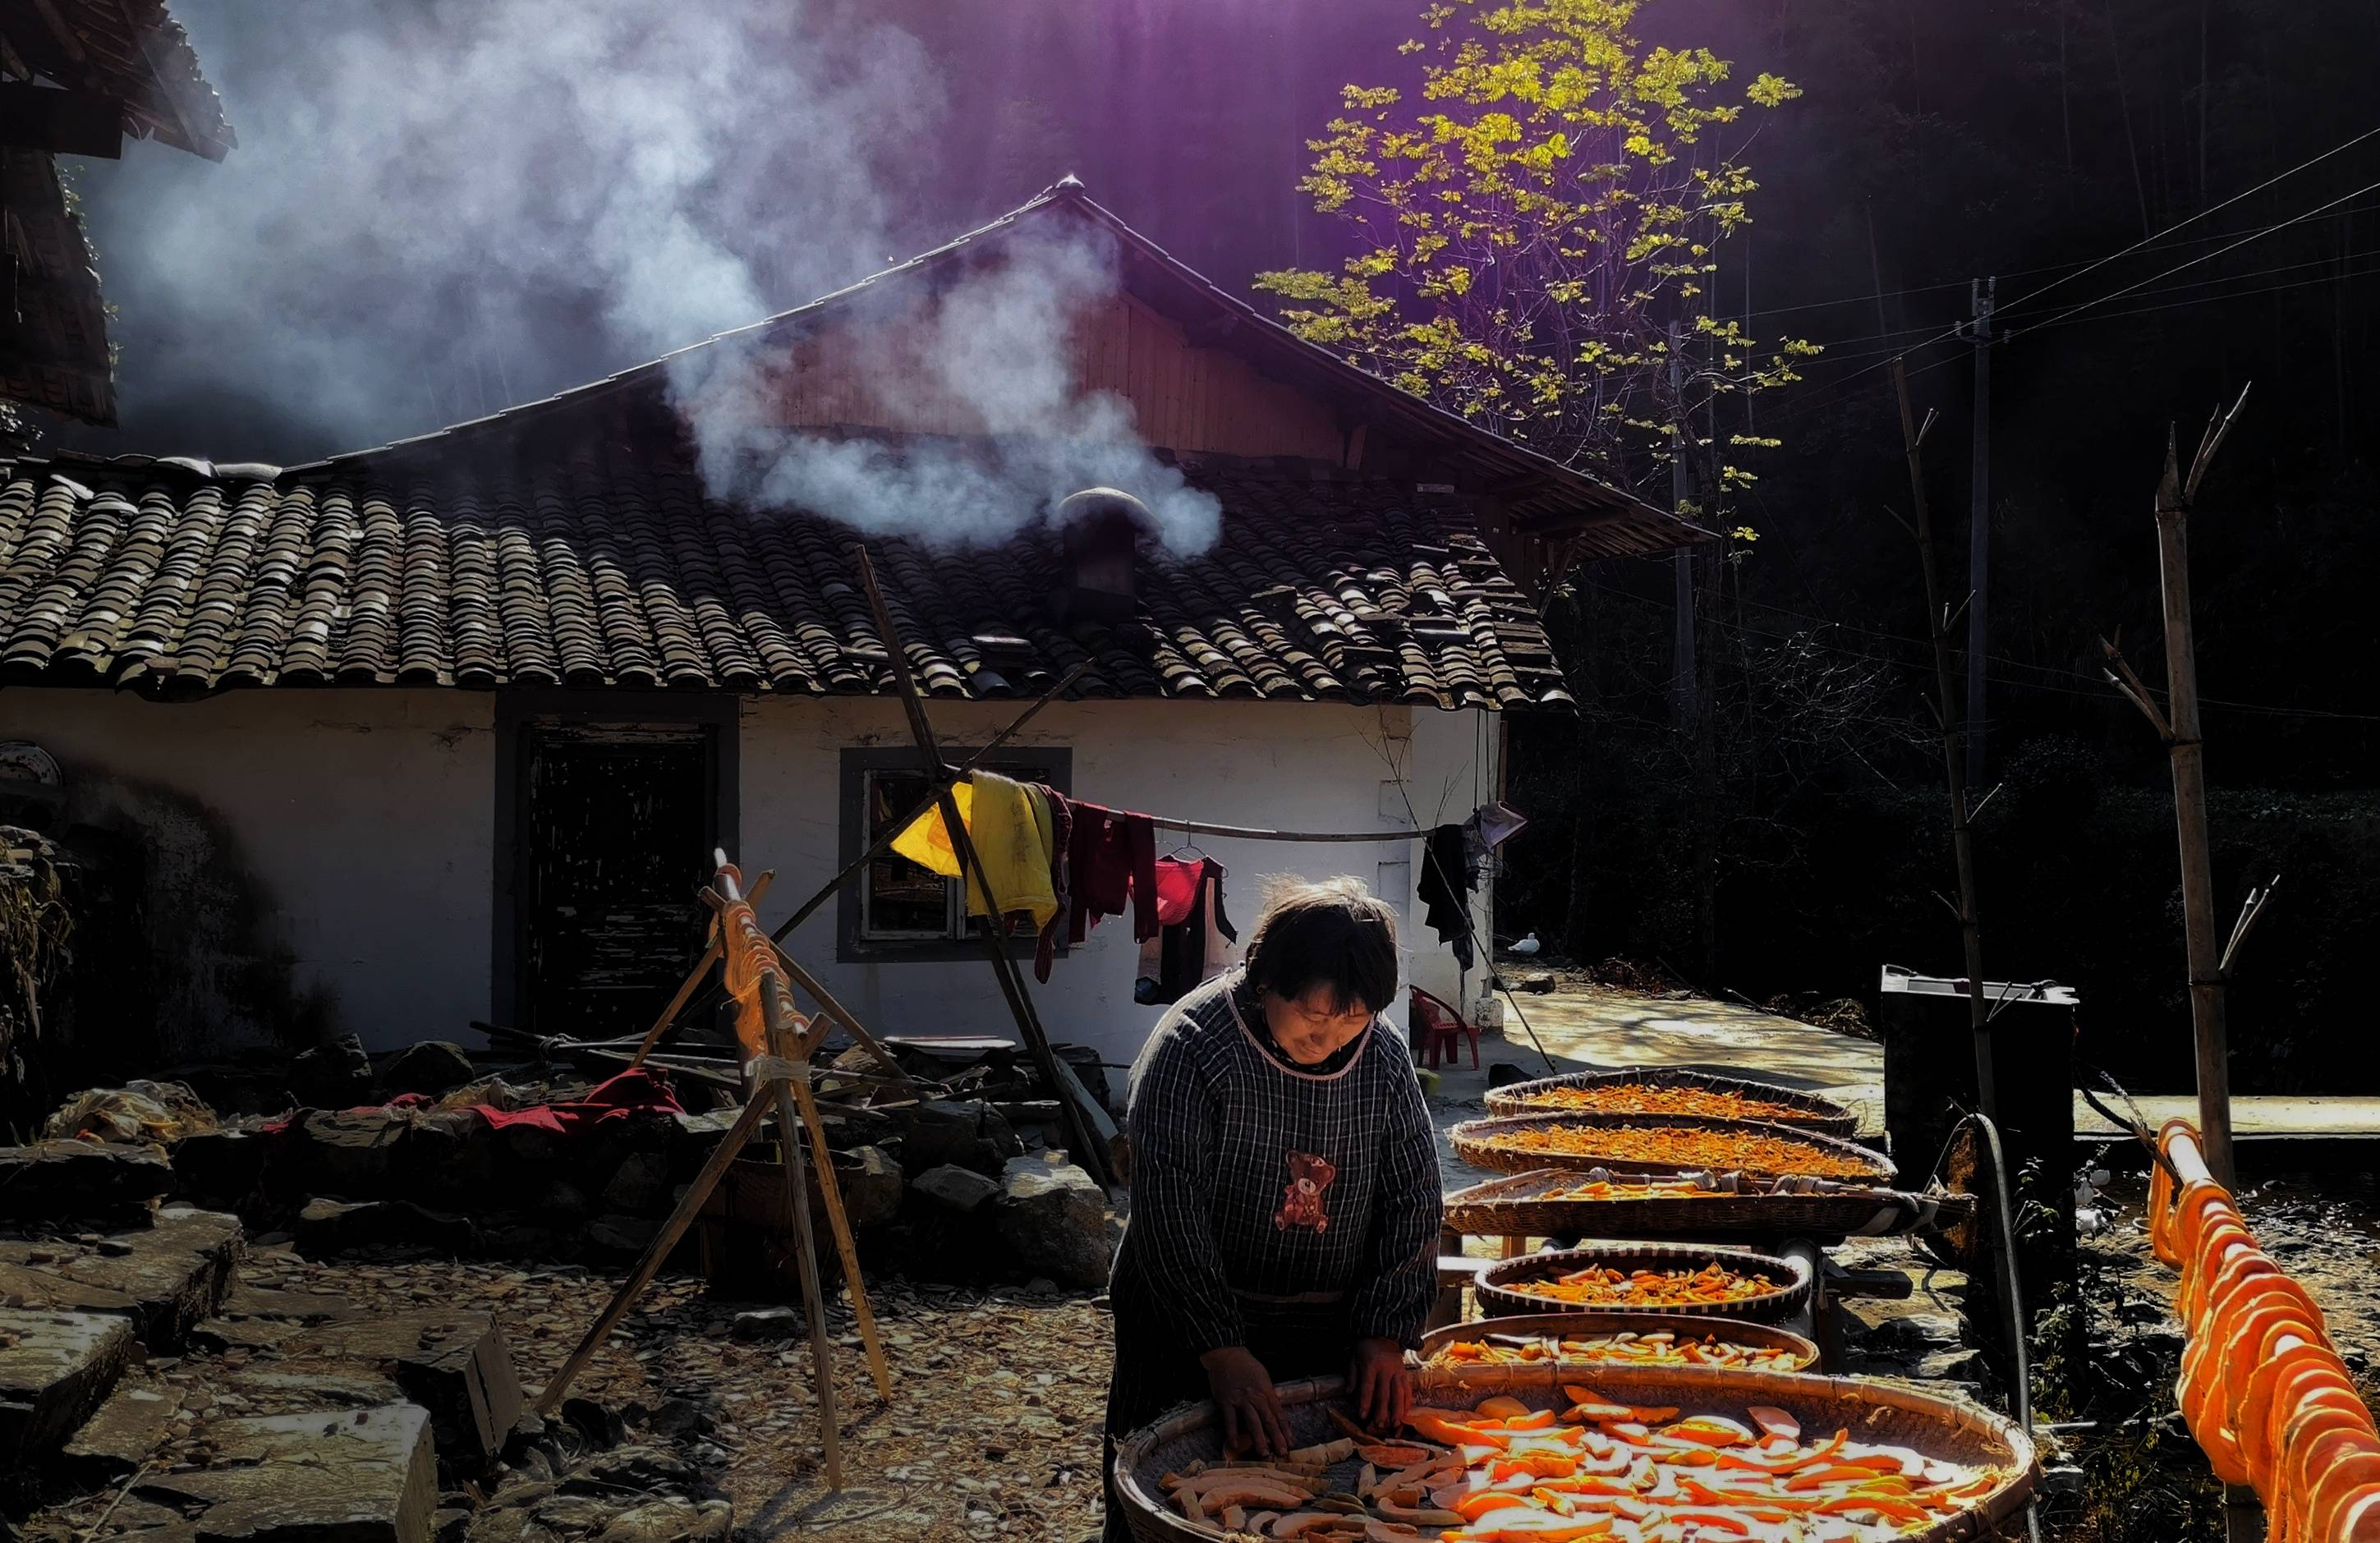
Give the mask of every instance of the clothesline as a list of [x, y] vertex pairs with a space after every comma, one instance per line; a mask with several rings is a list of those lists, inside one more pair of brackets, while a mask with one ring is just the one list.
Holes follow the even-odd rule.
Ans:
[[[1156, 829], [1229, 838], [1265, 841], [1327, 843], [1379, 843], [1427, 839], [1431, 833], [1428, 830], [1404, 829], [1382, 832], [1299, 832], [1234, 826], [1151, 814], [1146, 817]], [[974, 765], [964, 767], [944, 766], [945, 774], [953, 782], [964, 781]], [[905, 826], [925, 812], [921, 808]]]
[[1314, 832], [1247, 828], [1151, 816], [1151, 822], [1159, 831], [1174, 831], [1221, 837], [1265, 841], [1332, 843], [1376, 843], [1427, 839], [1430, 831], [1408, 829], [1369, 832]]

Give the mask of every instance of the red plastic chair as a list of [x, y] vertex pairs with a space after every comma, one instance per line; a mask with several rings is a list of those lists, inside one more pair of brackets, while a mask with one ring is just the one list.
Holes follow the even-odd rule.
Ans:
[[1472, 1068], [1479, 1068], [1478, 1030], [1449, 1004], [1417, 986], [1410, 988], [1409, 1033], [1416, 1058], [1427, 1057], [1426, 1064], [1435, 1070], [1440, 1063], [1441, 1053], [1449, 1065], [1456, 1063], [1463, 1038], [1469, 1039]]

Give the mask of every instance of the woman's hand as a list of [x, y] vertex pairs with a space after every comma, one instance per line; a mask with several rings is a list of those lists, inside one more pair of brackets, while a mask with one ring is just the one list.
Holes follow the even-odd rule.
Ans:
[[1211, 1393], [1221, 1416], [1227, 1452], [1237, 1452], [1252, 1450], [1261, 1455], [1274, 1455], [1291, 1451], [1284, 1415], [1271, 1379], [1266, 1367], [1243, 1346], [1226, 1346], [1206, 1353], [1199, 1359], [1208, 1377]]
[[1414, 1375], [1405, 1359], [1404, 1348], [1392, 1339], [1368, 1338], [1356, 1341], [1352, 1355], [1348, 1379], [1352, 1399], [1362, 1422], [1369, 1428], [1393, 1434], [1402, 1426], [1413, 1404]]

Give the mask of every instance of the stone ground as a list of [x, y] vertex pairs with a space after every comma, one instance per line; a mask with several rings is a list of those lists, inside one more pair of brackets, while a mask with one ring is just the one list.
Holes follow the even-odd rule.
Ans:
[[[740, 1537], [832, 1540], [1012, 1538], [1068, 1542], [1097, 1525], [1098, 1463], [1109, 1353], [1107, 1320], [1089, 1293], [1017, 1288], [975, 1290], [872, 1281], [870, 1294], [897, 1378], [895, 1404], [879, 1404], [848, 1313], [836, 1305], [834, 1368], [847, 1488], [830, 1497], [822, 1480], [808, 1339], [746, 1343], [731, 1337], [734, 1317], [755, 1304], [713, 1299], [689, 1277], [661, 1278], [571, 1390], [613, 1408], [692, 1406], [689, 1454], [730, 1492]], [[533, 1399], [619, 1282], [622, 1272], [577, 1267], [547, 1270], [433, 1259], [407, 1262], [308, 1261], [284, 1249], [258, 1249], [242, 1270], [243, 1282], [338, 1294], [367, 1310], [406, 1311], [429, 1306], [491, 1312], [511, 1344], [524, 1387]]]

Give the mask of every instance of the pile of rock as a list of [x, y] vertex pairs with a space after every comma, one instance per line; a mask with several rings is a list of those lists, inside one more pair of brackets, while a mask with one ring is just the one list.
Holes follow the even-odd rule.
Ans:
[[[79, 1097], [81, 1138], [0, 1151], [0, 1224], [18, 1203], [30, 1214], [86, 1216], [93, 1224], [126, 1225], [161, 1196], [240, 1215], [261, 1237], [289, 1237], [314, 1257], [390, 1250], [559, 1261], [621, 1259], [644, 1251], [737, 1115], [734, 1109], [628, 1109], [563, 1136], [532, 1122], [495, 1122], [485, 1114], [584, 1098], [589, 1080], [539, 1067], [490, 1077], [457, 1045], [428, 1041], [374, 1063], [352, 1039], [297, 1056], [285, 1079], [307, 1100], [285, 1112], [218, 1116], [183, 1087], [140, 1085], [184, 1117], [171, 1127], [106, 1115], [119, 1100], [105, 1089]], [[924, 1097], [888, 1098], [887, 1087], [837, 1088], [831, 1074], [820, 1112], [844, 1205], [868, 1268], [902, 1270], [929, 1280], [1044, 1279], [1089, 1288], [1104, 1283], [1119, 1228], [1099, 1185], [1062, 1150], [1057, 1100], [1017, 1097], [1038, 1087], [1013, 1057], [994, 1052], [956, 1070], [913, 1052]], [[686, 1245], [686, 1262], [749, 1255], [782, 1281], [785, 1222], [771, 1125], [721, 1186]], [[1096, 1097], [1096, 1065], [1067, 1073], [1083, 1098]], [[817, 1235], [826, 1236], [825, 1205], [812, 1171], [810, 1201]], [[698, 1104], [710, 1090], [692, 1084], [683, 1096]]]
[[268, 1272], [235, 1273], [245, 1245], [237, 1217], [167, 1205], [145, 1226], [115, 1233], [69, 1233], [38, 1219], [0, 1242], [0, 1530], [60, 1543], [137, 1535], [163, 1543], [303, 1535], [321, 1543], [691, 1543], [727, 1536], [733, 1513], [702, 1464], [725, 1461], [678, 1412], [612, 1411], [579, 1398], [553, 1423], [527, 1413], [510, 1350], [489, 1314], [461, 1311], [367, 1312], [325, 1291], [290, 1291]]

